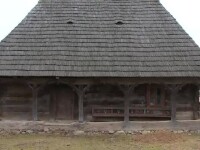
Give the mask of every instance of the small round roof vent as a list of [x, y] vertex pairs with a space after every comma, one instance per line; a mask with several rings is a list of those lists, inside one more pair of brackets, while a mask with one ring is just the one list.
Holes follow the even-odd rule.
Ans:
[[118, 21], [114, 24], [119, 25], [125, 24], [121, 21]]
[[73, 22], [72, 21], [68, 21], [67, 24], [73, 24]]

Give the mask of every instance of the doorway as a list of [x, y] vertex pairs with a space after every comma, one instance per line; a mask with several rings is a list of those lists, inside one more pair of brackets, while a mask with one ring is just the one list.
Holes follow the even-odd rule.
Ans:
[[53, 98], [53, 104], [54, 118], [57, 120], [74, 120], [76, 115], [75, 111], [76, 107], [75, 105], [77, 104], [75, 100], [76, 98], [76, 96], [73, 90], [69, 87], [65, 85], [57, 85], [54, 87]]

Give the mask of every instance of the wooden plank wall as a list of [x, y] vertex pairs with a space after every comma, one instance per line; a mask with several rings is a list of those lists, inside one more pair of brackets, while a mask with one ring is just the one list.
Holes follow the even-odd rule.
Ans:
[[191, 85], [187, 85], [185, 86], [178, 92], [177, 101], [177, 110], [176, 117], [177, 115], [177, 120], [192, 120], [193, 118], [193, 105], [195, 98], [195, 87]]
[[[0, 99], [1, 103], [0, 107], [1, 119], [10, 120], [31, 120], [33, 119], [32, 114], [32, 93], [31, 88], [30, 88], [25, 84], [13, 83], [11, 84], [5, 84], [0, 86], [4, 88], [2, 88], [0, 94]], [[48, 117], [49, 119], [49, 110], [50, 96], [48, 92], [46, 95], [46, 93], [42, 91], [38, 96], [38, 115], [41, 120], [46, 120]]]
[[[119, 106], [124, 106], [124, 99], [123, 95], [120, 91], [117, 86], [106, 85], [102, 85], [100, 86], [95, 86], [91, 87], [89, 91], [86, 93], [84, 101], [84, 112], [86, 119], [92, 119], [91, 115], [92, 111], [91, 110], [93, 105], [102, 106], [106, 106], [110, 105]], [[195, 90], [194, 86], [190, 85], [187, 85], [182, 88], [178, 93], [177, 100], [177, 112], [176, 117], [177, 115], [177, 120], [192, 120], [193, 118], [193, 102], [195, 98]], [[140, 86], [136, 87], [134, 92], [133, 93], [130, 97], [130, 106], [144, 106], [144, 107], [148, 105], [147, 98], [147, 93], [146, 88], [149, 86], [145, 85], [138, 85]], [[162, 105], [168, 107], [170, 106], [170, 92], [169, 90], [165, 90], [165, 95], [162, 95], [165, 100]], [[163, 91], [164, 89], [164, 85], [162, 89]]]
[[0, 86], [2, 87], [1, 91], [1, 117], [5, 119], [24, 120], [31, 120], [31, 116], [32, 110], [31, 106], [32, 99], [32, 95], [31, 91], [28, 87], [27, 85], [19, 84], [5, 84]]
[[[2, 119], [32, 120], [32, 96], [31, 89], [27, 85], [23, 84], [11, 83], [13, 84], [7, 84], [1, 85], [0, 96], [0, 115]], [[96, 105], [101, 106], [115, 105], [116, 106], [124, 106], [124, 100], [123, 93], [119, 90], [118, 86], [111, 85], [107, 85], [100, 85], [92, 86], [86, 93], [84, 99], [84, 116], [86, 120], [90, 120], [92, 112], [92, 106]], [[179, 91], [177, 99], [177, 119], [192, 119], [193, 112], [192, 108], [195, 92], [193, 85], [189, 85], [184, 87]], [[51, 111], [54, 104], [55, 105], [52, 101], [53, 97], [54, 85], [46, 88], [39, 92], [38, 99], [38, 116], [40, 120], [46, 120], [51, 119], [55, 117]], [[130, 96], [130, 105], [146, 105], [146, 85], [141, 85], [135, 88], [135, 92]], [[75, 108], [74, 112], [76, 117], [78, 114], [78, 102], [76, 101], [74, 102]]]
[[[95, 85], [91, 87], [90, 87], [88, 91], [86, 93], [84, 99], [84, 113], [85, 119], [89, 121], [92, 120], [92, 106], [108, 106], [112, 105], [119, 106], [124, 106], [124, 104], [123, 93], [119, 90], [117, 86], [109, 85]], [[122, 119], [123, 121], [123, 118]]]

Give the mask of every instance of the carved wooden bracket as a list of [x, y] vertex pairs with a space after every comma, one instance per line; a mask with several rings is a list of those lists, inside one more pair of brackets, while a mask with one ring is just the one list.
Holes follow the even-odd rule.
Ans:
[[39, 91], [39, 90], [41, 87], [42, 86], [38, 84], [28, 83], [28, 85], [31, 89], [33, 91]]
[[31, 98], [33, 98], [32, 103], [32, 112], [33, 120], [36, 121], [38, 120], [38, 92], [40, 88], [40, 85], [36, 84], [28, 83], [28, 86], [31, 88], [33, 97]]
[[172, 92], [176, 92], [176, 93], [184, 87], [182, 86], [186, 86], [183, 84], [173, 84], [165, 86]]
[[170, 85], [167, 85], [167, 86], [171, 93], [170, 95], [171, 105], [171, 120], [174, 124], [176, 121], [176, 103], [177, 103], [176, 99], [178, 91], [181, 90], [184, 85], [182, 84], [174, 84]]
[[118, 85], [119, 89], [123, 92], [124, 95], [128, 95], [132, 92], [134, 91], [135, 87], [139, 86], [137, 85], [139, 84], [133, 84], [129, 85]]
[[134, 91], [134, 90], [137, 85], [138, 84], [135, 84], [131, 85], [118, 85], [119, 89], [123, 92], [124, 96], [124, 127], [127, 127], [129, 123], [129, 106], [130, 104], [129, 99], [130, 93]]
[[78, 96], [83, 94], [88, 90], [91, 85], [69, 85], [71, 88], [75, 90]]
[[79, 99], [78, 103], [79, 105], [79, 122], [83, 122], [84, 121], [84, 117], [83, 104], [84, 96], [85, 92], [89, 89], [90, 85], [76, 85], [70, 84], [69, 86], [76, 91], [77, 94]]
[[196, 120], [199, 118], [199, 111], [200, 107], [199, 109], [200, 105], [199, 99], [200, 97], [200, 85], [199, 84], [195, 84], [196, 88], [195, 89], [195, 98], [193, 102], [193, 119]]

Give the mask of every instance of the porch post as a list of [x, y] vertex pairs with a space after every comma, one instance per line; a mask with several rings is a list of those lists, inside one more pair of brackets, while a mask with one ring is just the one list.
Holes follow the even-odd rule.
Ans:
[[84, 122], [84, 109], [83, 105], [84, 97], [86, 91], [89, 87], [89, 85], [70, 85], [76, 92], [78, 96], [78, 101], [79, 115], [79, 119], [78, 117], [79, 122]]
[[176, 97], [177, 99], [177, 94], [180, 87], [176, 85], [171, 85], [170, 88], [170, 94], [171, 108], [171, 119], [172, 123], [175, 123], [176, 121], [176, 107], [177, 101]]
[[129, 121], [129, 107], [130, 103], [129, 96], [130, 94], [127, 92], [125, 92], [125, 96], [124, 109], [124, 120], [125, 126], [128, 125]]
[[199, 103], [199, 99], [200, 91], [200, 85], [198, 85], [195, 89], [195, 98], [193, 104], [193, 119], [196, 120], [198, 119]]
[[38, 119], [38, 94], [39, 86], [36, 84], [28, 84], [29, 86], [32, 90], [32, 117], [34, 121], [37, 121]]
[[79, 99], [78, 103], [79, 103], [78, 107], [79, 105], [79, 122], [83, 122], [84, 120], [84, 116], [83, 103], [84, 92], [82, 90], [78, 95]]
[[133, 90], [134, 92], [134, 90], [137, 85], [120, 85], [119, 87], [122, 92], [123, 92], [124, 96], [124, 127], [128, 126], [129, 122], [129, 116], [130, 118], [129, 111], [130, 99], [130, 95]]
[[176, 93], [173, 91], [171, 91], [171, 98], [170, 96], [171, 102], [171, 121], [174, 122], [176, 121]]
[[[0, 121], [2, 116], [3, 116], [2, 104], [2, 100], [1, 96], [3, 95], [0, 95]], [[2, 88], [1, 89], [2, 91]]]
[[33, 120], [36, 121], [38, 120], [38, 90], [37, 89], [33, 89], [33, 97], [32, 108], [33, 116]]

